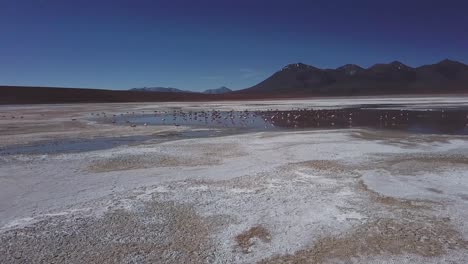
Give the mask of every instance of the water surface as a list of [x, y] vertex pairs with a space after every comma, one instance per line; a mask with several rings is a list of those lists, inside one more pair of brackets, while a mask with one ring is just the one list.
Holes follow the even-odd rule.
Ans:
[[391, 104], [384, 104], [374, 105], [364, 105], [352, 106], [336, 109], [301, 109], [282, 111], [273, 109], [262, 111], [188, 111], [178, 110], [148, 114], [129, 114], [103, 120], [120, 125], [140, 126], [145, 125], [168, 125], [212, 128], [237, 129], [237, 132], [274, 130], [283, 129], [328, 129], [365, 128], [398, 130], [416, 133], [468, 135], [468, 107], [443, 107], [435, 105], [428, 107], [407, 107], [403, 105]]

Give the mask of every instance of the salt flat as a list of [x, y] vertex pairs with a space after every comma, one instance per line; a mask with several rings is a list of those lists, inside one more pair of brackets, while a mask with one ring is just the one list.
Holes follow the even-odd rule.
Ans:
[[[345, 105], [370, 104], [394, 104], [408, 107], [465, 106], [468, 99], [460, 97], [376, 98], [232, 102], [139, 104], [93, 104], [5, 106], [0, 109], [0, 149], [9, 149], [0, 154], [0, 263], [278, 263], [468, 263], [468, 143], [465, 135], [418, 134], [394, 130], [373, 130], [361, 128], [306, 130], [250, 131], [243, 133], [214, 133], [204, 137], [183, 136], [195, 130], [212, 130], [182, 126], [131, 126], [100, 122], [94, 115], [106, 116], [177, 109], [200, 111], [205, 110], [256, 110], [316, 107], [332, 108]], [[70, 141], [78, 139], [87, 143], [69, 148]], [[86, 149], [93, 142], [100, 147]], [[23, 147], [22, 152], [12, 151]]]

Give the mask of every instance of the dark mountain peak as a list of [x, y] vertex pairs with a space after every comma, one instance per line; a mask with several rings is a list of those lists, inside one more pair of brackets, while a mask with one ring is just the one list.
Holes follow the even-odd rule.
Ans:
[[398, 67], [403, 68], [408, 68], [408, 66], [399, 61], [394, 61], [390, 63], [390, 65], [398, 68]]
[[[445, 59], [435, 64], [422, 66], [418, 68], [419, 71], [427, 76], [431, 76], [437, 80], [444, 79], [450, 80], [463, 79], [468, 81], [468, 65], [462, 63], [454, 60]], [[468, 83], [463, 85], [466, 86]]]
[[368, 70], [372, 70], [384, 68], [388, 67], [389, 64], [388, 64], [379, 63], [375, 64], [369, 67]]
[[346, 75], [350, 75], [350, 76], [354, 75], [359, 72], [365, 69], [355, 64], [347, 64], [337, 68], [336, 70], [340, 72], [344, 72]]
[[460, 62], [448, 59], [445, 59], [437, 63], [437, 65], [450, 66], [463, 66], [467, 67], [468, 66]]
[[354, 64], [346, 64], [342, 66], [337, 68], [337, 70], [342, 69], [364, 69], [358, 65]]
[[447, 58], [439, 62], [437, 63], [439, 64], [449, 64], [458, 63], [457, 61], [451, 60]]
[[224, 86], [221, 87], [216, 89], [209, 89], [204, 91], [203, 93], [206, 94], [222, 94], [232, 92], [232, 90]]
[[319, 69], [312, 66], [302, 63], [299, 62], [299, 63], [288, 64], [287, 66], [283, 67], [281, 71], [289, 70], [295, 71], [312, 70], [310, 69], [317, 70]]
[[368, 70], [377, 71], [398, 70], [409, 70], [412, 68], [408, 66], [399, 61], [394, 61], [392, 62], [387, 64], [383, 63], [375, 64], [367, 69], [370, 69]]

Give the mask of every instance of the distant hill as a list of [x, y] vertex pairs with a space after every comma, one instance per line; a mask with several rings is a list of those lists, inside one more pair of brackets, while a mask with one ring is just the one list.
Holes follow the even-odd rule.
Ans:
[[204, 91], [203, 93], [206, 94], [223, 94], [227, 93], [232, 92], [232, 90], [228, 88], [223, 86], [224, 87], [222, 87], [215, 89], [209, 89]]
[[[135, 91], [154, 92], [158, 92], [179, 93], [199, 93], [201, 92], [197, 92], [168, 87], [145, 87], [141, 88], [133, 88], [129, 90], [131, 91]], [[222, 94], [230, 92], [232, 92], [233, 91], [228, 88], [224, 86], [216, 89], [209, 89], [202, 92], [200, 93], [207, 94]]]
[[191, 91], [187, 91], [175, 88], [167, 87], [144, 87], [142, 88], [133, 88], [129, 90], [133, 91], [137, 91], [154, 92], [168, 92], [185, 93], [191, 93]]
[[180, 101], [197, 101], [216, 100], [215, 95], [210, 95], [198, 93], [179, 92], [181, 93], [161, 92], [133, 91], [94, 89], [72, 88], [46, 87], [33, 87], [11, 86], [0, 86], [0, 104], [44, 104], [67, 103], [101, 103], [124, 102], [157, 102]]
[[236, 92], [241, 93], [251, 93], [293, 95], [364, 95], [376, 94], [441, 93], [468, 92], [468, 66], [460, 62], [449, 60], [444, 60], [439, 63], [413, 68], [397, 61], [386, 64], [376, 64], [366, 69], [356, 65], [348, 64], [336, 69], [322, 69], [301, 63], [289, 64], [265, 80], [254, 86]]

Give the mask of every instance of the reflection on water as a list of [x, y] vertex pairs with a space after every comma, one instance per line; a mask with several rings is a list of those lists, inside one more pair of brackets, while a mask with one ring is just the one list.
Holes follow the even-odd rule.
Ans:
[[318, 129], [341, 128], [354, 128], [393, 129], [402, 130], [414, 133], [453, 134], [464, 135], [468, 134], [468, 109], [451, 107], [444, 109], [440, 108], [428, 109], [422, 108], [418, 109], [406, 108], [398, 109], [397, 105], [361, 105], [347, 108], [335, 109], [301, 109], [285, 111], [274, 110], [260, 111], [190, 111], [176, 110], [165, 112], [156, 112], [152, 114], [128, 114], [105, 119], [109, 122], [126, 125], [166, 125], [223, 128], [237, 128], [242, 131], [249, 130], [263, 130], [297, 128], [305, 129], [310, 128]]

